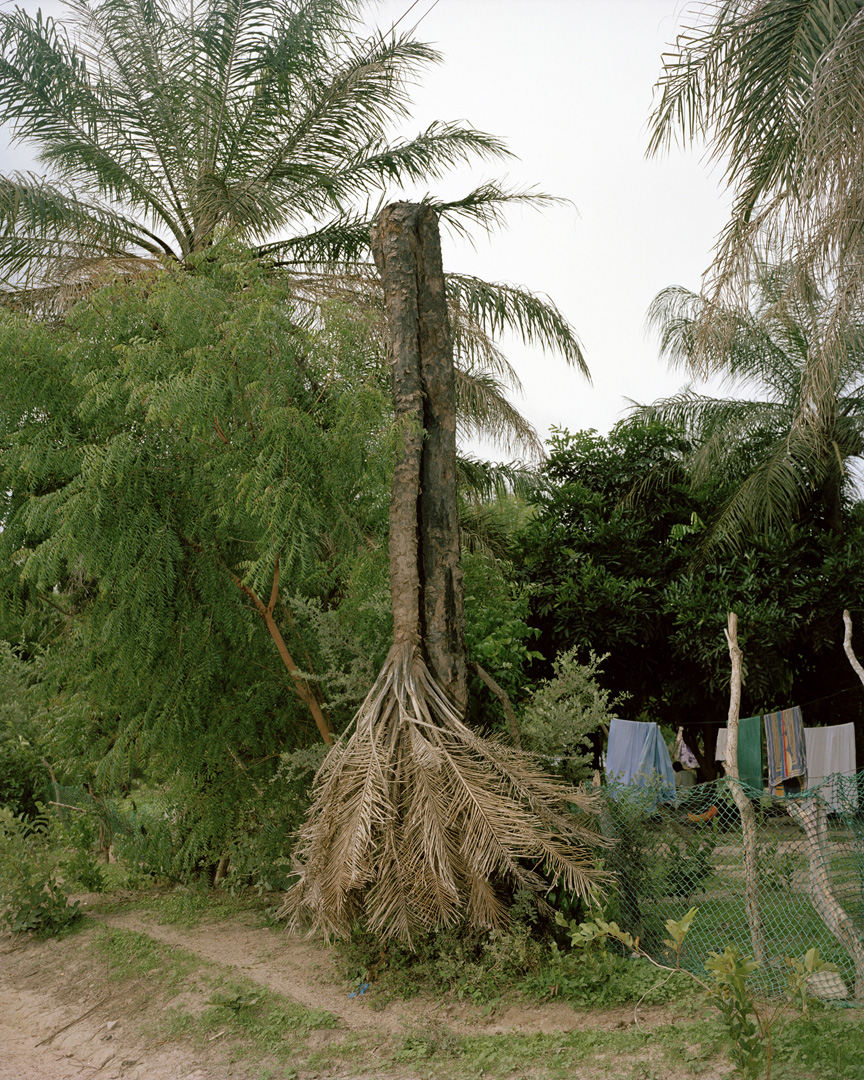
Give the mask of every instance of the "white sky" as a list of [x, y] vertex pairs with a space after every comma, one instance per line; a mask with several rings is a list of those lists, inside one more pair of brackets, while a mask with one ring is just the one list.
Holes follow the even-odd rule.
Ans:
[[[548, 294], [578, 331], [592, 376], [591, 387], [561, 360], [508, 342], [508, 352], [526, 388], [520, 407], [544, 437], [550, 425], [606, 431], [625, 412], [628, 397], [643, 402], [674, 392], [686, 381], [680, 372], [670, 372], [645, 334], [644, 317], [651, 300], [666, 285], [679, 284], [698, 290], [728, 206], [719, 169], [707, 165], [694, 151], [674, 149], [665, 157], [646, 161], [647, 122], [664, 47], [674, 40], [681, 6], [674, 0], [438, 0], [415, 33], [444, 53], [446, 63], [426, 75], [415, 96], [418, 127], [434, 119], [463, 120], [506, 139], [520, 160], [462, 172], [444, 194], [459, 195], [482, 179], [505, 177], [515, 187], [537, 185], [543, 191], [572, 200], [573, 206], [511, 211], [509, 229], [477, 240], [477, 248], [445, 239], [445, 268], [516, 283]], [[379, 27], [398, 19], [412, 0], [380, 0], [374, 6]], [[412, 25], [433, 3], [421, 0], [399, 28]]]
[[[435, 192], [446, 197], [458, 197], [484, 179], [503, 179], [516, 188], [534, 185], [575, 205], [510, 211], [509, 228], [488, 238], [478, 234], [476, 248], [445, 238], [445, 268], [516, 283], [550, 295], [577, 330], [594, 380], [591, 387], [561, 360], [508, 342], [506, 350], [524, 383], [525, 395], [517, 404], [545, 438], [551, 425], [606, 430], [624, 413], [627, 397], [644, 402], [675, 391], [684, 382], [681, 373], [669, 372], [644, 332], [645, 311], [656, 292], [672, 283], [698, 289], [727, 206], [717, 169], [710, 170], [693, 151], [675, 150], [663, 158], [646, 161], [647, 121], [662, 51], [675, 37], [680, 0], [439, 0], [419, 24], [416, 36], [435, 45], [444, 56], [444, 64], [428, 71], [416, 92], [413, 128], [420, 129], [435, 119], [464, 121], [504, 138], [519, 160], [462, 170]], [[402, 15], [412, 0], [371, 0], [369, 23], [385, 29]], [[5, 153], [1, 171], [34, 167], [26, 148], [17, 147]], [[420, 0], [398, 29], [410, 29], [434, 1]], [[60, 4], [49, 0], [42, 8], [60, 18]], [[38, 2], [18, 0], [25, 9], [35, 12]]]

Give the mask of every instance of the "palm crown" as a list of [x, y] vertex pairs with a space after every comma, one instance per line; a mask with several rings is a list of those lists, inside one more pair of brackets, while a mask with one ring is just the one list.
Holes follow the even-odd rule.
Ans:
[[[423, 65], [439, 61], [437, 52], [407, 35], [357, 37], [357, 0], [194, 0], [182, 7], [173, 0], [68, 0], [65, 25], [17, 10], [0, 13], [0, 110], [18, 138], [36, 145], [50, 176], [22, 175], [0, 178], [0, 281], [17, 296], [54, 303], [58, 286], [74, 290], [116, 271], [127, 272], [166, 259], [190, 262], [217, 243], [233, 237], [273, 265], [292, 269], [300, 295], [312, 303], [333, 290], [364, 302], [378, 286], [368, 254], [369, 227], [382, 201], [400, 184], [434, 181], [460, 160], [506, 156], [501, 140], [468, 127], [438, 121], [412, 138], [388, 140], [388, 129], [407, 115], [409, 83]], [[576, 334], [552, 302], [522, 289], [451, 275], [447, 285], [458, 361], [463, 371], [461, 402], [480, 425], [524, 448], [536, 448], [536, 435], [500, 394], [502, 383], [519, 384], [490, 337], [505, 326], [543, 347], [555, 348], [587, 374]], [[433, 202], [444, 223], [456, 229], [492, 224], [509, 202], [547, 198], [484, 183], [457, 202]]]
[[[254, 245], [288, 229], [292, 237], [265, 246], [275, 256], [296, 250], [330, 259], [365, 244], [353, 206], [390, 184], [435, 177], [456, 161], [474, 154], [499, 156], [506, 151], [498, 139], [461, 126], [437, 123], [411, 140], [388, 144], [384, 134], [393, 120], [405, 114], [407, 81], [420, 65], [439, 59], [428, 46], [405, 37], [354, 39], [352, 3], [341, 0], [201, 0], [181, 9], [169, 0], [113, 0], [101, 3], [72, 0], [68, 5], [74, 38], [57, 22], [17, 10], [2, 15], [0, 106], [18, 137], [36, 142], [55, 182], [28, 177], [5, 182], [7, 227], [1, 263], [6, 278], [73, 254], [82, 259], [146, 254], [185, 259], [230, 233]], [[492, 204], [495, 192], [477, 193], [465, 212]]]
[[759, 267], [782, 243], [787, 259], [792, 251], [806, 291], [808, 278], [821, 280], [833, 290], [840, 288], [847, 309], [860, 300], [864, 251], [862, 205], [864, 166], [862, 63], [864, 56], [864, 8], [859, 0], [718, 0], [698, 7], [699, 16], [682, 30], [673, 49], [665, 55], [652, 122], [650, 153], [658, 152], [678, 134], [689, 140], [706, 137], [712, 157], [723, 165], [734, 199], [731, 217], [722, 235], [713, 265], [714, 283], [727, 297], [745, 294]]
[[696, 448], [688, 464], [697, 483], [713, 477], [732, 481], [733, 491], [708, 540], [738, 543], [747, 530], [787, 526], [812, 506], [828, 527], [840, 531], [842, 502], [853, 482], [846, 462], [864, 452], [864, 323], [849, 316], [839, 334], [833, 305], [811, 283], [806, 297], [799, 285], [792, 298], [787, 284], [794, 268], [764, 265], [759, 268], [758, 287], [750, 311], [725, 308], [683, 288], [671, 287], [657, 295], [649, 312], [649, 323], [660, 332], [661, 349], [672, 363], [691, 366], [694, 354], [708, 355], [710, 368], [720, 373], [733, 396], [726, 398], [705, 396], [689, 386], [676, 395], [636, 410], [641, 419], [662, 420], [683, 430]]

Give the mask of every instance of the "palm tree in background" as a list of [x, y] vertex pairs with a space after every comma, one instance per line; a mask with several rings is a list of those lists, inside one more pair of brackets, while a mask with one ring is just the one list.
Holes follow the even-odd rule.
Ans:
[[[853, 312], [864, 310], [864, 6], [859, 0], [718, 0], [701, 6], [664, 59], [653, 116], [650, 154], [666, 149], [675, 136], [687, 142], [706, 140], [711, 158], [721, 163], [734, 198], [730, 220], [721, 236], [709, 271], [707, 292], [725, 312], [733, 301], [745, 307], [762, 263], [778, 255], [797, 270], [785, 282], [804, 307], [813, 281], [833, 299], [834, 315], [824, 323], [822, 357], [834, 355], [842, 368], [846, 327]], [[704, 351], [693, 354], [707, 368], [713, 347], [707, 336]], [[823, 390], [830, 399], [833, 375], [828, 369]]]
[[[243, 243], [268, 264], [293, 276], [298, 299], [314, 309], [323, 296], [340, 295], [354, 302], [380, 304], [377, 278], [369, 256], [369, 227], [379, 208], [402, 185], [435, 182], [458, 162], [507, 156], [500, 139], [464, 126], [437, 121], [410, 139], [388, 139], [388, 129], [408, 115], [409, 84], [423, 66], [441, 60], [435, 50], [407, 35], [357, 37], [358, 0], [114, 0], [67, 0], [64, 24], [17, 10], [0, 13], [0, 111], [18, 139], [34, 145], [48, 173], [0, 177], [0, 280], [11, 299], [50, 310], [106, 277], [160, 267], [166, 260], [190, 265], [227, 240]], [[501, 329], [515, 329], [526, 341], [557, 350], [587, 375], [579, 343], [572, 328], [551, 301], [522, 289], [450, 274], [447, 289], [460, 376], [458, 389], [464, 426], [497, 436], [512, 448], [537, 452], [536, 434], [502, 393], [519, 381], [492, 340]], [[510, 203], [546, 199], [535, 192], [513, 192], [487, 182], [456, 202], [431, 202], [444, 224], [458, 231], [494, 225]]]
[[[689, 386], [673, 396], [633, 410], [641, 421], [660, 420], [681, 430], [695, 448], [686, 464], [696, 484], [712, 478], [730, 480], [735, 489], [708, 535], [707, 546], [719, 543], [738, 545], [749, 532], [787, 526], [811, 511], [830, 531], [842, 531], [842, 510], [854, 484], [849, 461], [864, 454], [864, 319], [850, 317], [844, 322], [842, 354], [836, 347], [840, 335], [834, 323], [835, 308], [812, 283], [806, 297], [800, 286], [800, 271], [788, 266], [760, 266], [751, 310], [725, 307], [680, 287], [667, 288], [656, 297], [649, 311], [648, 324], [659, 332], [661, 350], [673, 365], [692, 367], [696, 356], [721, 378], [733, 397], [709, 397]], [[789, 289], [789, 278], [799, 278], [793, 298]], [[831, 334], [831, 349], [825, 354], [826, 335]], [[822, 372], [815, 387], [812, 372]]]

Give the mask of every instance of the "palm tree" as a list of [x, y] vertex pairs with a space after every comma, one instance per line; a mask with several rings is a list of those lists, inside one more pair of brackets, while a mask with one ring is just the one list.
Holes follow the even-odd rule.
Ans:
[[[457, 162], [507, 156], [501, 140], [465, 126], [436, 122], [412, 138], [388, 140], [388, 128], [408, 115], [408, 88], [420, 68], [441, 59], [433, 49], [407, 35], [357, 37], [357, 0], [136, 0], [65, 0], [69, 18], [62, 24], [18, 10], [0, 12], [0, 110], [18, 139], [35, 145], [49, 174], [0, 177], [0, 283], [18, 299], [56, 306], [59, 291], [80, 288], [116, 272], [129, 273], [175, 260], [192, 267], [217, 244], [236, 240], [296, 278], [298, 294], [312, 304], [335, 291], [363, 301], [379, 287], [369, 255], [369, 228], [380, 206], [400, 185], [435, 181]], [[523, 449], [537, 450], [536, 435], [503, 397], [502, 384], [518, 382], [489, 337], [502, 328], [514, 328], [529, 340], [556, 349], [587, 375], [577, 337], [553, 303], [524, 290], [451, 275], [447, 285], [467, 416], [508, 436]], [[487, 182], [456, 202], [442, 203], [428, 197], [444, 224], [458, 231], [495, 224], [510, 202], [545, 200], [538, 193], [508, 191]]]
[[[742, 303], [761, 264], [779, 250], [801, 273], [788, 278], [789, 288], [801, 287], [803, 303], [814, 279], [835, 296], [835, 322], [841, 327], [851, 311], [861, 310], [864, 249], [864, 9], [859, 0], [720, 0], [698, 8], [703, 17], [679, 33], [674, 50], [664, 56], [652, 126], [649, 154], [665, 149], [676, 134], [688, 141], [707, 140], [711, 157], [722, 165], [734, 196], [732, 215], [720, 239], [709, 275], [713, 279], [710, 295], [727, 307], [733, 298]], [[843, 352], [842, 332], [835, 345], [839, 354]], [[698, 358], [707, 364], [708, 352]]]
[[[750, 311], [727, 308], [678, 286], [664, 290], [652, 302], [647, 321], [659, 332], [661, 349], [672, 364], [692, 366], [695, 354], [707, 359], [710, 370], [720, 373], [730, 397], [709, 397], [688, 386], [676, 395], [633, 410], [640, 420], [660, 420], [680, 429], [695, 448], [686, 463], [695, 484], [711, 478], [730, 480], [735, 489], [708, 535], [708, 546], [718, 542], [738, 544], [748, 531], [788, 526], [811, 509], [832, 532], [842, 530], [842, 508], [854, 482], [847, 463], [864, 452], [864, 319], [850, 317], [845, 321], [842, 352], [835, 348], [839, 336], [833, 324], [835, 308], [812, 284], [805, 298], [800, 287], [792, 298], [787, 283], [796, 271], [787, 266], [760, 266], [756, 296]], [[830, 333], [833, 345], [826, 356], [825, 340]]]

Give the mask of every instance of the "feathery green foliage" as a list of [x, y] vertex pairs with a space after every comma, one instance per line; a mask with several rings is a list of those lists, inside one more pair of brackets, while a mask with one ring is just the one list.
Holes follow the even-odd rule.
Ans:
[[[249, 594], [270, 598], [277, 559], [281, 576], [273, 615], [298, 665], [313, 679], [314, 641], [299, 638], [285, 603], [298, 593], [332, 607], [349, 591], [355, 605], [380, 589], [391, 463], [390, 412], [379, 363], [353, 344], [364, 334], [338, 305], [326, 312], [326, 332], [313, 334], [293, 319], [290, 292], [245, 257], [234, 260], [202, 264], [194, 275], [179, 271], [97, 291], [56, 330], [7, 313], [0, 323], [7, 373], [0, 429], [2, 456], [2, 564], [5, 584], [63, 610], [51, 678], [45, 684], [56, 761], [102, 791], [127, 780], [136, 760], [169, 777], [179, 768], [186, 797], [203, 831], [188, 849], [218, 851], [276, 768], [280, 753], [309, 741], [309, 719]], [[337, 726], [351, 714], [335, 713]]]

